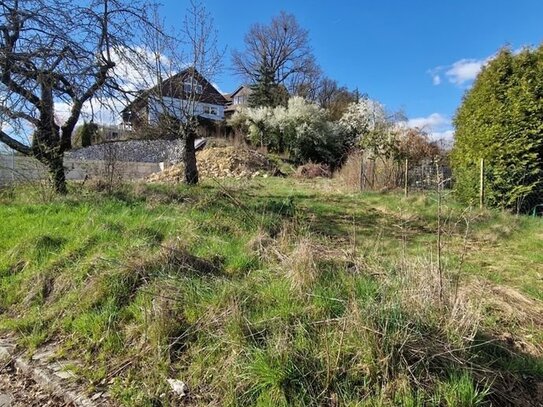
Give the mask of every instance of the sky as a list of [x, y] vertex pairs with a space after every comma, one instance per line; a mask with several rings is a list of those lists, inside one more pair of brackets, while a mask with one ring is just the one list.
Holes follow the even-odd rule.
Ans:
[[[246, 0], [208, 0], [203, 3], [213, 18], [219, 37], [219, 45], [226, 48], [223, 71], [213, 80], [223, 92], [232, 92], [242, 80], [231, 71], [230, 53], [235, 49], [242, 50], [244, 37], [253, 23], [267, 23], [282, 10], [294, 14], [301, 26], [308, 30], [312, 48], [318, 62], [325, 74], [352, 89], [356, 88], [382, 103], [391, 111], [402, 110], [410, 120], [410, 125], [423, 127], [436, 138], [452, 136], [452, 119], [464, 93], [468, 89], [483, 64], [504, 45], [517, 50], [525, 46], [536, 46], [543, 42], [543, 0], [433, 0], [390, 1], [342, 0], [338, 1], [282, 0], [254, 1]], [[179, 26], [188, 5], [188, 0], [162, 0], [167, 25]]]

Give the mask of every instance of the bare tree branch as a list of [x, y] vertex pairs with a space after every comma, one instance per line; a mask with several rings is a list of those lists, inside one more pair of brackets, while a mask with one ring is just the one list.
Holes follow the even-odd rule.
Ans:
[[318, 74], [320, 70], [315, 61], [309, 42], [309, 32], [300, 26], [293, 15], [281, 12], [278, 16], [274, 17], [269, 25], [254, 24], [244, 38], [245, 46], [244, 52], [234, 51], [232, 55], [232, 60], [234, 71], [246, 80], [255, 83], [260, 79], [261, 72], [266, 71], [272, 74], [274, 83], [285, 86], [291, 94], [297, 94], [299, 85], [307, 85], [312, 77]]
[[[133, 44], [142, 38], [143, 28], [150, 29], [151, 24], [147, 18], [148, 3], [143, 0], [94, 0], [86, 2], [75, 2], [67, 0], [0, 0], [0, 91], [2, 95], [2, 106], [0, 114], [9, 120], [26, 122], [18, 127], [32, 132], [32, 146], [27, 146], [4, 131], [0, 141], [23, 154], [31, 154], [50, 167], [57, 191], [62, 192], [66, 190], [62, 161], [64, 152], [71, 148], [72, 133], [81, 115], [83, 106], [92, 99], [105, 103], [123, 92], [115, 76], [116, 59], [125, 60], [126, 50], [135, 50]], [[62, 126], [56, 122], [55, 109], [59, 101], [67, 104], [71, 110], [69, 116]]]
[[25, 155], [31, 155], [31, 148], [23, 144], [11, 137], [7, 135], [4, 131], [0, 130], [0, 142], [4, 143], [5, 144], [9, 147]]

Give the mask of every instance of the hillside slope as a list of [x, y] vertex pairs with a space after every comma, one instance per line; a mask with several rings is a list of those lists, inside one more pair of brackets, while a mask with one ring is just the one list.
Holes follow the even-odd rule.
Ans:
[[[543, 397], [543, 240], [541, 219], [516, 217], [497, 212], [464, 209], [446, 196], [442, 210], [441, 257], [436, 257], [437, 207], [432, 196], [415, 195], [407, 199], [395, 194], [347, 194], [336, 190], [332, 180], [299, 181], [270, 178], [205, 183], [193, 188], [171, 185], [127, 185], [111, 195], [76, 186], [68, 197], [45, 202], [31, 188], [0, 191], [0, 335], [12, 337], [28, 356], [47, 349], [50, 361], [63, 361], [89, 395], [101, 393], [114, 405], [139, 406], [176, 405], [297, 406], [308, 405], [347, 406], [429, 405], [442, 406], [508, 405], [539, 406]], [[181, 399], [172, 392], [167, 379], [182, 380], [188, 387], [187, 394]]]

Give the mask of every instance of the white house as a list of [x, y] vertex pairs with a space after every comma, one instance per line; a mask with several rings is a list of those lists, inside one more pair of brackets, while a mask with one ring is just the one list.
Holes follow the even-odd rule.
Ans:
[[123, 123], [130, 128], [135, 129], [158, 124], [162, 117], [173, 117], [183, 121], [189, 116], [196, 116], [201, 123], [211, 125], [223, 123], [225, 106], [227, 101], [221, 93], [194, 68], [188, 68], [167, 79], [160, 84], [142, 92], [135, 100], [122, 111]]

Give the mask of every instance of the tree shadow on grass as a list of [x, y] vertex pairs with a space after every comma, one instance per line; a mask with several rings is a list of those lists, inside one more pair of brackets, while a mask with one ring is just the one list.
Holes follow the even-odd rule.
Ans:
[[486, 334], [479, 334], [473, 345], [475, 352], [473, 359], [474, 365], [478, 367], [473, 371], [480, 382], [487, 382], [490, 388], [489, 398], [494, 406], [529, 406], [539, 407], [543, 405], [543, 358], [528, 351], [520, 349], [519, 343], [512, 337], [502, 338]]

